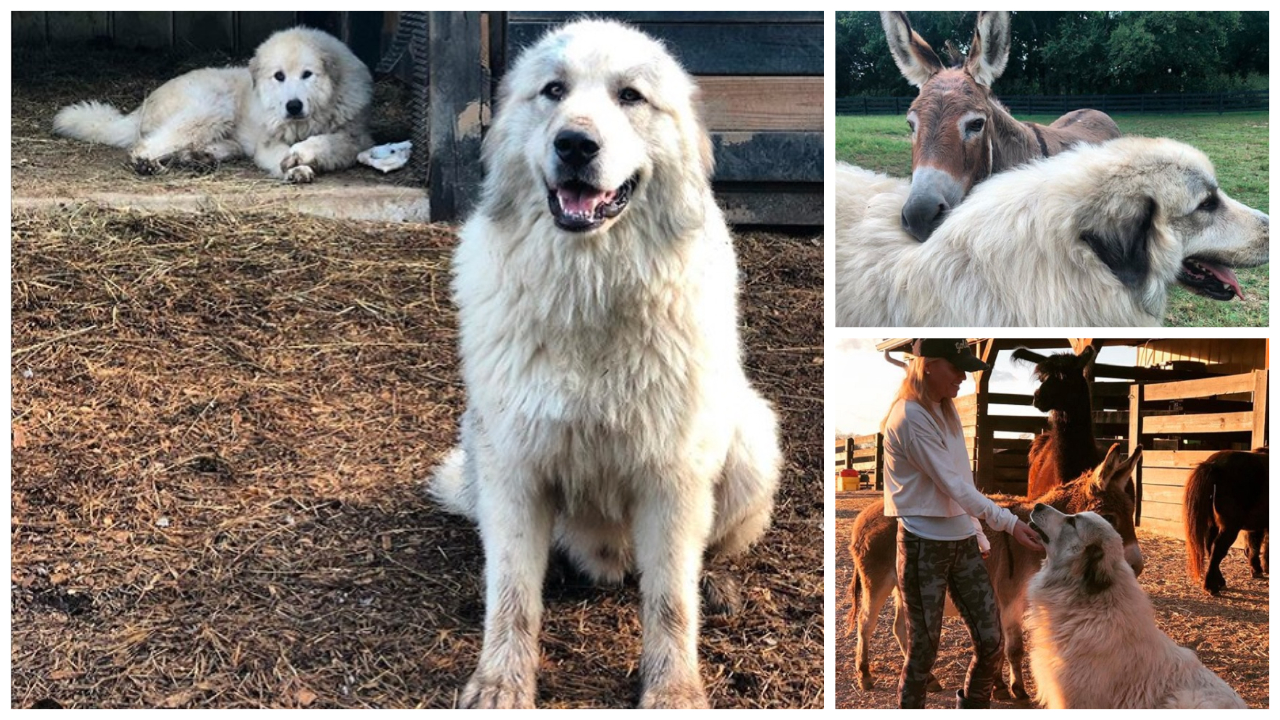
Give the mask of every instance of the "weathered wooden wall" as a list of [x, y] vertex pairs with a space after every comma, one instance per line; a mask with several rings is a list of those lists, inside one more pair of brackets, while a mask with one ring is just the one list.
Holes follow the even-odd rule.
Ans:
[[[823, 29], [821, 12], [782, 11], [778, 12], [615, 12], [593, 13], [630, 23], [661, 40], [700, 84], [705, 116], [716, 153], [715, 189], [730, 222], [741, 224], [822, 225], [823, 141]], [[497, 74], [521, 48], [531, 45], [549, 29], [580, 14], [568, 12], [506, 12], [504, 60], [493, 64]]]

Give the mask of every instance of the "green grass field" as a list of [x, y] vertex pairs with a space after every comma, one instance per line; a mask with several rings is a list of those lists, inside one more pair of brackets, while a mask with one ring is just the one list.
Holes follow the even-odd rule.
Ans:
[[[1214, 164], [1220, 185], [1230, 196], [1250, 206], [1268, 213], [1269, 123], [1268, 114], [1259, 112], [1216, 115], [1113, 115], [1124, 134], [1167, 137], [1191, 144], [1207, 154]], [[836, 156], [839, 160], [900, 177], [907, 177], [910, 172], [910, 142], [905, 116], [876, 116], [836, 117]], [[1191, 294], [1179, 286], [1172, 291], [1166, 323], [1171, 326], [1268, 326], [1269, 273], [1266, 265], [1258, 268], [1237, 270], [1237, 274], [1248, 299], [1219, 302]], [[1021, 120], [1050, 124], [1057, 116], [1019, 116]]]

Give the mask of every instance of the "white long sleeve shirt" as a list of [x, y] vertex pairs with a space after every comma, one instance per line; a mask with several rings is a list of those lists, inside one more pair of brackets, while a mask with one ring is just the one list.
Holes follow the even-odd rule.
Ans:
[[898, 400], [890, 411], [884, 430], [884, 480], [885, 514], [890, 517], [913, 516], [944, 518], [966, 515], [985, 522], [990, 528], [1010, 533], [1017, 524], [1017, 517], [978, 491], [975, 486], [963, 435], [959, 428], [951, 430], [939, 425], [938, 421], [916, 401]]

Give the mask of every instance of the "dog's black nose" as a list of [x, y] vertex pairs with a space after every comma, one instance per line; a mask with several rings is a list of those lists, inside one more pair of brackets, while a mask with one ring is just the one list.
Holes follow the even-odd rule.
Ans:
[[553, 143], [557, 155], [562, 162], [573, 168], [582, 168], [592, 161], [600, 151], [600, 145], [594, 138], [580, 131], [572, 130], [564, 130], [557, 135]]
[[286, 104], [286, 110], [289, 116], [297, 116], [301, 114], [303, 107], [303, 103], [297, 99], [291, 99]]

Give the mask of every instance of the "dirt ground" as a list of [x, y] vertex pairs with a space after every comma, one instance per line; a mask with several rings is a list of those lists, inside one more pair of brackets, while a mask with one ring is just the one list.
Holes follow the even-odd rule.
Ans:
[[[454, 314], [447, 296], [447, 260], [455, 238], [449, 227], [346, 222], [277, 214], [155, 215], [82, 207], [53, 212], [18, 212], [13, 219], [12, 706], [25, 708], [45, 699], [70, 707], [449, 706], [476, 660], [483, 614], [480, 547], [475, 529], [423, 500], [418, 489], [434, 460], [453, 444], [463, 397], [456, 369]], [[811, 419], [821, 414], [821, 246], [815, 239], [749, 232], [740, 238], [747, 371], [781, 411], [787, 464], [773, 528], [760, 546], [739, 562], [711, 568], [742, 578], [746, 608], [738, 617], [707, 621], [699, 644], [710, 697], [720, 707], [812, 707], [822, 704], [822, 503], [820, 429]], [[548, 580], [539, 702], [545, 706], [627, 706], [635, 703], [640, 639], [636, 588], [595, 589], [556, 576]]]
[[[1229, 586], [1218, 599], [1208, 596], [1185, 576], [1185, 551], [1182, 542], [1137, 529], [1146, 567], [1138, 580], [1154, 602], [1158, 626], [1176, 642], [1195, 651], [1203, 663], [1235, 689], [1252, 708], [1269, 708], [1269, 608], [1267, 580], [1252, 580], [1242, 553], [1234, 549], [1221, 566]], [[836, 587], [839, 594], [836, 606], [836, 707], [841, 708], [893, 708], [897, 706], [896, 678], [902, 666], [901, 653], [892, 634], [892, 600], [881, 612], [870, 647], [874, 689], [863, 692], [858, 686], [854, 659], [856, 631], [851, 631], [845, 619], [850, 608], [849, 588], [853, 566], [848, 551], [850, 531], [858, 512], [881, 495], [872, 491], [837, 493]], [[971, 653], [967, 632], [958, 616], [945, 619], [939, 656], [934, 671], [946, 690], [929, 695], [928, 708], [955, 707], [954, 691], [961, 686]], [[993, 708], [1034, 708], [1033, 702], [993, 702]], [[1024, 668], [1028, 690], [1034, 698], [1035, 682], [1028, 668]]]

